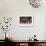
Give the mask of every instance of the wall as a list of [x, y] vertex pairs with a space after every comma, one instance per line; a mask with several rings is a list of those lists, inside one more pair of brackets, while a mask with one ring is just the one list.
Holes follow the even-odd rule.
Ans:
[[[34, 16], [34, 21], [33, 19], [34, 22], [32, 27], [29, 26], [25, 27], [27, 26], [23, 27], [19, 26], [16, 19], [14, 17], [12, 28], [10, 32], [10, 33], [18, 39], [21, 40], [26, 40], [30, 38], [28, 37], [32, 37], [35, 33], [36, 34], [38, 39], [41, 40], [45, 39], [44, 38], [44, 16]], [[14, 22], [15, 21], [17, 22]], [[11, 31], [12, 31], [12, 32], [11, 33]]]
[[[45, 16], [44, 15], [46, 15], [46, 8], [34, 8], [30, 6], [28, 0], [0, 0], [0, 16], [6, 16], [7, 17], [8, 16], [8, 17], [13, 17], [13, 23], [12, 23], [12, 27], [11, 27], [12, 29], [10, 29], [9, 33], [11, 33], [13, 36], [16, 37], [16, 39], [19, 39], [19, 40], [27, 40], [29, 37], [32, 37], [35, 34], [37, 35], [37, 37], [39, 40], [42, 40], [45, 39], [44, 34], [45, 32], [44, 31], [45, 31], [45, 28], [44, 27], [45, 27]], [[34, 16], [34, 20], [33, 20], [34, 22], [32, 27], [21, 27], [18, 25], [17, 20], [18, 20], [18, 17], [19, 15], [31, 15]], [[2, 39], [2, 36], [0, 37], [0, 39]], [[3, 32], [1, 31], [1, 32]], [[1, 34], [2, 35], [2, 34]]]
[[[17, 16], [13, 17], [12, 24], [11, 28], [10, 28], [10, 31], [7, 32], [10, 33], [10, 35], [11, 35], [16, 38], [17, 40], [26, 40], [29, 39], [29, 36], [30, 38], [35, 34], [37, 35], [37, 39], [39, 39], [39, 40], [43, 40], [45, 37], [44, 37], [44, 34], [45, 33], [44, 30], [45, 28], [44, 28], [45, 21], [44, 20], [45, 17], [44, 16], [33, 16], [33, 26], [31, 27], [31, 26], [27, 26], [27, 27], [26, 26], [23, 27], [23, 26], [22, 27], [18, 24], [18, 21], [17, 21], [18, 20], [18, 17]], [[2, 33], [0, 33], [1, 36], [3, 34], [4, 35], [3, 31], [0, 29], [0, 32], [2, 32]], [[4, 37], [0, 36], [0, 39], [3, 39]], [[4, 20], [2, 19], [2, 20]], [[3, 18], [3, 17], [2, 17]], [[0, 18], [1, 19], [1, 18]]]
[[44, 39], [46, 39], [46, 17], [45, 15], [45, 19], [44, 30]]

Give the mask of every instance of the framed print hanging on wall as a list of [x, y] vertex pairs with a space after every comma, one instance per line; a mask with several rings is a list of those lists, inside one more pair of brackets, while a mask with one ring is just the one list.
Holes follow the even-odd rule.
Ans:
[[33, 16], [29, 15], [27, 16], [19, 16], [19, 25], [22, 26], [33, 26]]

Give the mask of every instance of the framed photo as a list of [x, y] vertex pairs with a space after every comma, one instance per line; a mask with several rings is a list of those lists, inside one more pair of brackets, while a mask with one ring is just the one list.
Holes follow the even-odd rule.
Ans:
[[22, 26], [33, 26], [33, 16], [28, 16], [30, 15], [26, 16], [19, 16], [19, 25]]

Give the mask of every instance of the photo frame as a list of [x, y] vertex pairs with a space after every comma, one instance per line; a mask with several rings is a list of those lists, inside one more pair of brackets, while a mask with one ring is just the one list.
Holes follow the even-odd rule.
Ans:
[[22, 15], [24, 16], [19, 16], [19, 25], [22, 26], [33, 26], [33, 16], [29, 15], [26, 16]]

